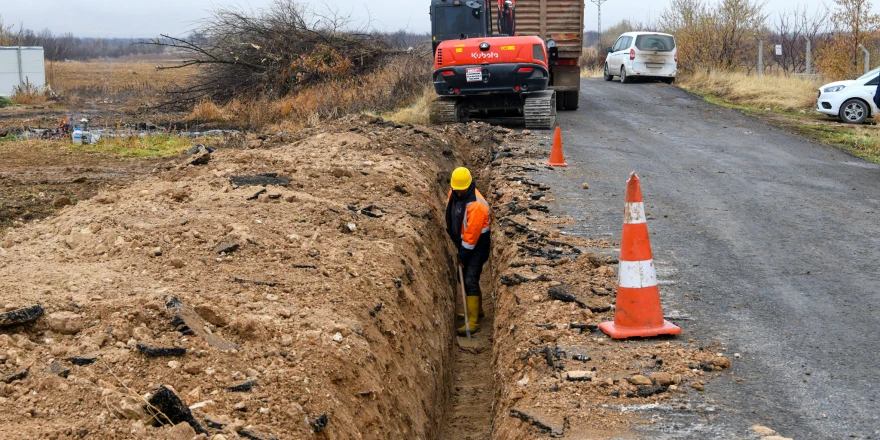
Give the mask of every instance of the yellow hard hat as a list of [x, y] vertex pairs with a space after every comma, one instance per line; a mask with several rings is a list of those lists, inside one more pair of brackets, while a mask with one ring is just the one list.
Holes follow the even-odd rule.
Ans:
[[454, 170], [451, 177], [450, 184], [453, 190], [465, 190], [469, 188], [472, 182], [471, 172], [466, 167], [459, 167]]

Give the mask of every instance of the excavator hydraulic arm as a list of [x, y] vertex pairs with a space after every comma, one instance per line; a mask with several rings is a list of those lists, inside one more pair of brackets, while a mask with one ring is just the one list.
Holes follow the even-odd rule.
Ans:
[[514, 36], [516, 31], [515, 6], [515, 0], [498, 0], [498, 15], [499, 33], [510, 36]]

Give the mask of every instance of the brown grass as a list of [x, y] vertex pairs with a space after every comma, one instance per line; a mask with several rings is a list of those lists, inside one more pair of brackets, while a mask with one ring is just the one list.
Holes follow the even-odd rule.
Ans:
[[221, 107], [205, 100], [196, 105], [187, 119], [193, 121], [223, 122], [227, 125], [243, 129], [260, 130], [268, 126], [276, 125], [293, 129], [355, 113], [392, 114], [402, 122], [420, 123], [427, 122], [427, 106], [433, 98], [433, 89], [426, 85], [430, 78], [430, 66], [422, 70], [406, 68], [391, 61], [388, 66], [370, 75], [328, 81], [305, 89], [295, 94], [273, 101], [258, 99], [235, 99]]
[[218, 122], [224, 120], [223, 110], [211, 101], [206, 99], [195, 105], [192, 112], [190, 114], [186, 119], [187, 121], [210, 122]]
[[402, 124], [421, 124], [425, 125], [429, 124], [429, 108], [431, 103], [435, 100], [437, 96], [433, 86], [425, 86], [425, 89], [421, 96], [416, 99], [414, 103], [409, 106], [404, 107], [397, 110], [380, 114], [384, 118]]
[[770, 108], [775, 111], [789, 112], [802, 110], [811, 111], [815, 105], [816, 93], [821, 83], [820, 79], [809, 79], [797, 76], [767, 75], [761, 77], [742, 73], [720, 72], [686, 74], [678, 78], [678, 83], [680, 87], [699, 94], [721, 100], [729, 104], [762, 109]]
[[585, 67], [581, 69], [580, 78], [599, 78], [603, 77], [604, 73], [604, 66], [600, 66], [598, 67]]
[[27, 105], [42, 104], [48, 101], [49, 97], [48, 92], [39, 87], [30, 84], [29, 80], [26, 80], [25, 84], [20, 87], [16, 87], [14, 93], [10, 98], [11, 101], [17, 104]]
[[163, 98], [165, 90], [171, 87], [185, 83], [198, 68], [194, 67], [180, 69], [156, 70], [163, 62], [138, 61], [118, 62], [96, 61], [76, 62], [49, 62], [47, 66], [47, 82], [61, 96], [74, 94], [82, 96], [105, 98], [134, 97], [153, 99]]

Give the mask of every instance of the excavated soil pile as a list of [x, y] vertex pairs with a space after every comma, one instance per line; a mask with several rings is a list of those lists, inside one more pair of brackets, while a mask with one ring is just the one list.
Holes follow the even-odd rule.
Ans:
[[547, 153], [530, 147], [537, 139], [533, 135], [530, 142], [514, 142], [498, 150], [490, 159], [486, 174], [492, 177], [491, 190], [497, 225], [493, 230], [493, 260], [497, 273], [494, 359], [496, 396], [494, 410], [493, 439], [526, 439], [540, 435], [571, 438], [605, 438], [623, 434], [637, 421], [631, 413], [622, 410], [634, 405], [659, 404], [688, 407], [687, 390], [702, 390], [707, 372], [730, 367], [730, 359], [718, 355], [716, 347], [699, 348], [681, 338], [656, 338], [643, 340], [613, 341], [596, 328], [599, 323], [613, 319], [616, 285], [617, 250], [611, 242], [564, 235], [564, 228], [574, 223], [573, 219], [553, 216], [545, 203], [552, 198], [551, 188], [529, 179], [530, 172], [551, 172], [544, 167]]
[[[448, 240], [442, 230], [447, 173], [459, 162], [458, 146], [483, 147], [504, 137], [503, 132], [480, 124], [439, 129], [405, 127], [362, 116], [324, 128], [303, 131], [283, 145], [252, 150], [218, 150], [195, 166], [182, 165], [152, 175], [132, 185], [64, 208], [57, 217], [11, 230], [0, 242], [0, 297], [7, 312], [39, 304], [46, 310], [33, 322], [0, 328], [0, 438], [192, 438], [197, 433], [222, 434], [227, 438], [426, 438], [436, 431], [446, 393], [452, 338], [453, 278]], [[512, 306], [503, 302], [505, 317]]]

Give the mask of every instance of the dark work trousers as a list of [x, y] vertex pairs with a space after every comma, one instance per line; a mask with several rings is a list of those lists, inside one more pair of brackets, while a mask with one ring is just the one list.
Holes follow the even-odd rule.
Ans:
[[490, 232], [486, 232], [481, 235], [475, 248], [467, 261], [463, 262], [463, 279], [465, 291], [467, 296], [481, 296], [480, 283], [480, 279], [483, 266], [489, 258], [490, 244]]
[[473, 261], [471, 263], [464, 266], [463, 269], [464, 283], [465, 291], [467, 296], [481, 296], [480, 284], [480, 280], [483, 264]]

